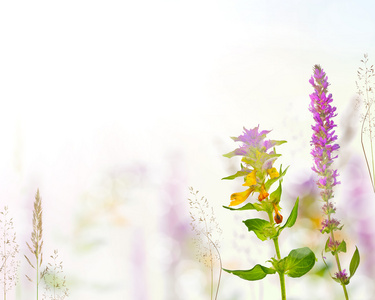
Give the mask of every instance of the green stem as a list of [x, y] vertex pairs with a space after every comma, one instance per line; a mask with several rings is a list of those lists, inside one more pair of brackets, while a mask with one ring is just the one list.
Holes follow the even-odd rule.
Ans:
[[[277, 274], [279, 274], [280, 282], [281, 292], [281, 296], [282, 300], [286, 300], [286, 295], [285, 280], [285, 276], [284, 272], [281, 272]], [[281, 258], [279, 246], [278, 239], [278, 237], [277, 237], [273, 239], [275, 247], [276, 253], [278, 260], [282, 259]]]
[[[338, 270], [341, 274], [342, 270], [339, 258], [338, 253], [335, 253], [335, 258]], [[342, 285], [345, 297], [346, 300], [349, 300], [348, 291], [347, 293], [346, 285], [342, 284], [340, 285]], [[333, 242], [334, 244], [335, 242], [335, 240], [333, 231], [331, 231], [331, 238]], [[330, 220], [330, 215], [329, 218]]]
[[[341, 266], [338, 255], [336, 252], [335, 256], [337, 265], [339, 272], [341, 272], [342, 271]], [[349, 300], [348, 291], [347, 293], [346, 285], [344, 284], [340, 284], [342, 285], [345, 297], [346, 300]]]
[[[279, 274], [281, 291], [281, 298], [282, 300], [286, 300], [286, 295], [285, 280], [285, 276], [284, 272], [281, 272], [277, 274]], [[273, 240], [275, 247], [277, 259], [280, 260], [281, 258], [280, 250], [279, 248], [278, 237], [275, 237]], [[272, 224], [274, 223], [272, 216], [272, 213], [268, 213], [271, 225]]]
[[278, 237], [277, 237], [273, 239], [275, 247], [277, 257], [280, 261], [281, 257], [279, 247], [278, 241]]

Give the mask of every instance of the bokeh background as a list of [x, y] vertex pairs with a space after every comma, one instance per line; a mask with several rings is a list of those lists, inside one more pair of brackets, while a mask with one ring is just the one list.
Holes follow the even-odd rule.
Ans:
[[[318, 232], [321, 212], [311, 167], [310, 145], [312, 117], [308, 109], [312, 88], [308, 82], [314, 64], [320, 64], [327, 74], [338, 115], [336, 119], [340, 150], [336, 166], [339, 170], [341, 184], [336, 189], [337, 215], [345, 225], [342, 234], [348, 244], [348, 254], [342, 256], [342, 263], [347, 269], [356, 244], [361, 252], [361, 264], [349, 287], [350, 299], [374, 299], [374, 198], [360, 146], [360, 117], [363, 107], [355, 109], [357, 71], [364, 53], [368, 53], [370, 62], [375, 62], [375, 5], [373, 1], [252, 1], [189, 0], [128, 1], [36, 0], [32, 1], [4, 1], [0, 3], [0, 205], [9, 205], [9, 212], [13, 217], [20, 250], [19, 285], [8, 295], [8, 299], [33, 299], [35, 286], [27, 281], [25, 274], [33, 274], [23, 255], [29, 254], [26, 243], [31, 237], [34, 194], [39, 187], [42, 198], [45, 260], [58, 248], [72, 299], [132, 299], [136, 300], [183, 299], [210, 299], [210, 271], [198, 260], [200, 243], [194, 243], [195, 233], [191, 231], [188, 200], [190, 186], [207, 198], [222, 232], [218, 238], [223, 265], [228, 268], [248, 269], [257, 263], [265, 263], [274, 253], [270, 242], [260, 242], [240, 223], [243, 219], [256, 216], [253, 212], [231, 212], [221, 207], [229, 204], [230, 194], [241, 189], [241, 181], [220, 181], [238, 168], [239, 160], [223, 158], [222, 154], [232, 151], [236, 145], [229, 137], [241, 135], [242, 127], [272, 129], [269, 138], [289, 141], [278, 149], [284, 155], [276, 162], [291, 166], [285, 179], [282, 206], [287, 216], [297, 196], [301, 198], [300, 217], [294, 228], [284, 232], [280, 243], [283, 256], [293, 248], [309, 245], [317, 251], [318, 261], [308, 277], [287, 280], [288, 299], [342, 299], [341, 287], [332, 281], [324, 270], [320, 254], [326, 238]], [[260, 282], [247, 282], [228, 274], [222, 274], [218, 299], [279, 299], [279, 284], [277, 276], [269, 276]]]

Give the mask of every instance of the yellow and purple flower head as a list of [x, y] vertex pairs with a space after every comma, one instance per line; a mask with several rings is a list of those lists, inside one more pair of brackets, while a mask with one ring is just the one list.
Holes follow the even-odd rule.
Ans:
[[[241, 162], [241, 170], [235, 174], [223, 179], [233, 179], [237, 177], [244, 177], [244, 181], [243, 185], [249, 188], [244, 191], [232, 194], [229, 206], [236, 206], [246, 201], [249, 196], [254, 193], [259, 193], [258, 200], [261, 201], [268, 198], [270, 185], [278, 179], [280, 175], [276, 168], [272, 167], [274, 162], [280, 155], [275, 152], [275, 146], [285, 143], [287, 141], [265, 140], [266, 136], [270, 131], [264, 130], [259, 132], [259, 126], [250, 130], [244, 129], [244, 133], [238, 137], [231, 137], [234, 141], [242, 143], [240, 147], [229, 153], [223, 156], [230, 158], [234, 156], [242, 156]], [[279, 223], [282, 221], [282, 217], [278, 211], [277, 204], [279, 203], [275, 203], [275, 221]], [[268, 181], [272, 179], [272, 183]]]

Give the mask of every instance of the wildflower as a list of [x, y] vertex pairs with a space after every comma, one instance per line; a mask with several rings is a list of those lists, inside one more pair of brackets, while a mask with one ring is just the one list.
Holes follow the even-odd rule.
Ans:
[[249, 196], [253, 191], [254, 190], [250, 188], [246, 190], [247, 191], [232, 194], [231, 197], [231, 204], [230, 202], [229, 206], [235, 206], [240, 204], [244, 202]]
[[332, 98], [332, 93], [327, 96], [328, 78], [323, 70], [319, 65], [314, 65], [314, 74], [309, 81], [314, 88], [314, 93], [310, 95], [311, 102], [309, 109], [313, 114], [313, 117], [316, 123], [312, 126], [313, 132], [311, 143], [313, 147], [311, 153], [314, 159], [314, 163], [312, 170], [317, 173], [320, 177], [317, 182], [317, 186], [322, 190], [320, 194], [325, 203], [322, 208], [323, 212], [329, 217], [322, 222], [322, 227], [320, 231], [323, 233], [329, 233], [334, 230], [337, 230], [340, 222], [329, 216], [336, 211], [333, 205], [329, 200], [333, 198], [333, 187], [341, 182], [337, 182], [338, 172], [331, 167], [333, 160], [338, 157], [332, 155], [333, 151], [339, 150], [339, 145], [334, 143], [337, 139], [337, 135], [334, 135], [335, 131], [333, 130], [336, 126], [332, 118], [336, 116], [336, 108], [331, 106]]
[[337, 230], [342, 228], [337, 227], [340, 225], [340, 221], [336, 220], [338, 219], [331, 218], [333, 219], [326, 219], [322, 221], [322, 227], [320, 231], [322, 233], [326, 232], [329, 233], [332, 231]]
[[244, 176], [244, 181], [243, 186], [247, 186], [250, 188], [242, 192], [235, 193], [231, 195], [231, 201], [229, 206], [234, 206], [243, 203], [251, 194], [255, 192], [259, 193], [258, 200], [262, 201], [268, 197], [269, 195], [268, 191], [270, 187], [265, 184], [269, 179], [274, 179], [280, 177], [279, 172], [273, 166], [274, 161], [281, 155], [275, 153], [275, 149], [271, 150], [270, 149], [285, 142], [286, 141], [265, 140], [266, 136], [270, 131], [264, 130], [259, 132], [259, 126], [250, 130], [244, 129], [244, 133], [238, 137], [231, 137], [235, 141], [242, 142], [241, 146], [230, 153], [223, 155], [229, 158], [235, 156], [242, 156], [242, 160], [241, 170], [234, 175], [226, 178], [227, 179], [232, 179], [240, 176]]
[[256, 183], [256, 171], [255, 169], [245, 177], [245, 184], [244, 182], [243, 186], [249, 186], [256, 185], [257, 181]]
[[329, 241], [327, 246], [329, 250], [333, 252], [337, 250], [338, 247], [341, 243], [337, 241], [333, 240], [330, 236]]
[[337, 139], [337, 135], [334, 135], [335, 131], [332, 129], [337, 126], [332, 119], [332, 118], [336, 116], [336, 107], [333, 107], [329, 104], [333, 101], [331, 93], [327, 97], [328, 78], [323, 70], [319, 65], [315, 65], [314, 70], [314, 75], [309, 81], [313, 86], [315, 91], [310, 96], [311, 101], [309, 109], [313, 114], [313, 117], [316, 123], [312, 128], [314, 132], [312, 137], [311, 144], [313, 147], [311, 153], [314, 159], [314, 165], [311, 169], [320, 176], [320, 178], [317, 183], [318, 187], [322, 189], [321, 195], [323, 200], [326, 201], [333, 197], [332, 187], [341, 182], [337, 182], [338, 172], [330, 167], [334, 160], [338, 156], [333, 157], [332, 152], [339, 149], [339, 144], [333, 144]]
[[266, 170], [271, 179], [278, 177], [279, 177], [279, 174], [277, 170], [275, 169], [277, 168], [270, 168], [272, 169], [268, 169]]
[[344, 270], [335, 273], [335, 279], [339, 280], [342, 284], [347, 284], [349, 281], [348, 274], [347, 276], [346, 269], [342, 269]]
[[[336, 242], [334, 236], [334, 231], [341, 230], [343, 226], [339, 227], [340, 223], [337, 219], [330, 217], [336, 210], [330, 201], [333, 197], [333, 187], [340, 183], [337, 179], [338, 175], [337, 170], [332, 168], [333, 161], [338, 155], [334, 156], [333, 152], [339, 149], [339, 145], [335, 143], [337, 136], [333, 130], [336, 125], [332, 119], [336, 116], [336, 107], [331, 106], [332, 98], [332, 94], [328, 94], [328, 78], [323, 70], [319, 65], [314, 65], [314, 74], [309, 81], [314, 88], [314, 93], [310, 95], [311, 102], [309, 109], [312, 112], [315, 123], [312, 127], [313, 131], [311, 142], [313, 148], [311, 152], [314, 162], [312, 170], [318, 174], [319, 178], [316, 185], [322, 190], [320, 194], [324, 203], [322, 209], [327, 218], [321, 222], [322, 226], [320, 232], [329, 234], [330, 238], [326, 247], [326, 251], [330, 251], [334, 255], [339, 272], [335, 273], [334, 279], [342, 284], [343, 289], [346, 299], [349, 299], [345, 285], [350, 282], [345, 270], [341, 271], [340, 259], [338, 253], [344, 251], [345, 243], [340, 248], [341, 242]], [[354, 255], [358, 255], [358, 267], [359, 261], [359, 255], [356, 251]]]
[[265, 187], [263, 183], [260, 188], [260, 194], [259, 192], [258, 200], [261, 201], [265, 199], [269, 196], [269, 194], [265, 189]]

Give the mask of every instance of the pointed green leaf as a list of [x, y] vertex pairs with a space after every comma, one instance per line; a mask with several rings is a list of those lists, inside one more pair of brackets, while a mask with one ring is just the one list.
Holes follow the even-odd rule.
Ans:
[[265, 184], [265, 189], [268, 190], [269, 190], [269, 189], [273, 183], [277, 181], [278, 180], [282, 179], [285, 175], [289, 167], [289, 165], [282, 173], [281, 168], [280, 166], [280, 173], [279, 171], [280, 176], [278, 177], [272, 178], [274, 179], [269, 179]]
[[283, 140], [270, 140], [271, 143], [274, 143], [275, 147], [276, 146], [283, 144], [288, 142], [284, 140]]
[[285, 259], [285, 272], [288, 276], [293, 278], [300, 277], [307, 273], [307, 272], [311, 270], [314, 265], [316, 260], [315, 255], [310, 248], [306, 247], [292, 250]]
[[279, 185], [277, 189], [273, 192], [270, 195], [270, 201], [276, 204], [278, 204], [280, 200], [282, 192], [282, 188], [281, 183], [279, 180]]
[[222, 178], [222, 180], [232, 180], [238, 177], [245, 176], [250, 173], [246, 171], [237, 171], [237, 173], [233, 175], [226, 177]]
[[235, 208], [226, 206], [222, 206], [225, 208], [231, 210], [254, 210], [261, 211], [263, 210], [261, 204], [256, 203], [252, 204], [254, 203], [247, 203], [247, 204], [239, 208]]
[[249, 219], [242, 222], [247, 226], [249, 231], [254, 231], [254, 232], [260, 240], [264, 241], [275, 236], [276, 236], [276, 229], [267, 221], [262, 219], [258, 219], [257, 218], [253, 219]]
[[280, 229], [280, 231], [284, 229], [286, 227], [292, 227], [295, 223], [297, 219], [298, 213], [299, 197], [298, 197], [292, 210], [286, 222]]
[[235, 152], [236, 151], [232, 151], [228, 153], [223, 155], [225, 157], [230, 158], [236, 155]]
[[262, 279], [268, 275], [269, 274], [274, 274], [277, 272], [273, 269], [269, 268], [263, 266], [259, 264], [256, 264], [252, 269], [248, 270], [228, 270], [223, 268], [223, 270], [229, 273], [231, 273], [241, 278], [246, 280], [253, 281]]
[[357, 246], [356, 249], [351, 260], [350, 265], [350, 278], [354, 275], [359, 265], [360, 261], [360, 257], [359, 252]]
[[347, 248], [346, 247], [346, 242], [344, 241], [342, 241], [337, 248], [337, 252], [336, 250], [337, 253], [342, 252], [346, 253]]
[[330, 237], [329, 237], [326, 242], [325, 246], [325, 250], [323, 251], [328, 252], [330, 251], [330, 250], [328, 246], [330, 241]]

